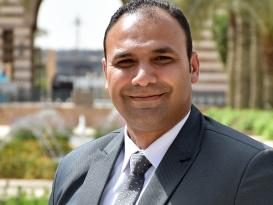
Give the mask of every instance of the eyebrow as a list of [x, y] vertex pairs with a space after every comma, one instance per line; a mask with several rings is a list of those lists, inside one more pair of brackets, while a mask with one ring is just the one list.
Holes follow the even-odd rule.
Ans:
[[121, 58], [132, 57], [132, 54], [125, 51], [120, 51], [122, 52], [117, 52], [113, 57], [113, 59], [117, 59]]
[[[158, 48], [151, 51], [154, 53], [159, 53], [157, 54], [168, 53], [175, 53], [175, 52], [172, 48], [168, 47], [161, 47], [163, 48]], [[117, 52], [114, 56], [113, 59], [117, 59], [122, 58], [130, 57], [134, 56], [129, 52], [125, 51], [119, 51], [121, 52]]]
[[163, 53], [174, 53], [175, 52], [172, 48], [168, 47], [161, 47], [163, 48], [159, 48], [152, 51], [155, 53], [160, 53], [158, 54]]

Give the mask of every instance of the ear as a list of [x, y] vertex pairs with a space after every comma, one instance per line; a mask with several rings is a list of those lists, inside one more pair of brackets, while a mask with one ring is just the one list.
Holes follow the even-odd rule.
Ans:
[[199, 61], [198, 54], [195, 52], [193, 52], [191, 58], [191, 63], [190, 61], [191, 69], [191, 81], [193, 84], [198, 82], [199, 78], [200, 67], [199, 66]]
[[107, 68], [107, 61], [104, 57], [102, 60], [102, 66], [105, 77], [105, 89], [108, 89], [108, 83]]

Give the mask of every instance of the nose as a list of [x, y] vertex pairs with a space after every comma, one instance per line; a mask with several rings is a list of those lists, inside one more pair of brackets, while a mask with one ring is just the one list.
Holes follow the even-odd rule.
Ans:
[[156, 83], [157, 79], [154, 69], [153, 70], [152, 66], [146, 64], [144, 65], [140, 65], [137, 69], [137, 71], [132, 80], [132, 83], [135, 87], [136, 85], [140, 86], [145, 87], [149, 85], [150, 84]]

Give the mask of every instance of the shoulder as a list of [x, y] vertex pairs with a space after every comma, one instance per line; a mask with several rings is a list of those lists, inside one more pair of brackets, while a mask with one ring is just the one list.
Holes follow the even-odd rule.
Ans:
[[[210, 157], [217, 160], [219, 162], [224, 160], [226, 164], [230, 164], [230, 166], [234, 166], [234, 169], [241, 167], [241, 171], [254, 162], [255, 163], [263, 158], [272, 158], [273, 154], [273, 149], [270, 147], [260, 142], [255, 140], [250, 137], [231, 128], [221, 124], [214, 120], [210, 118], [205, 116], [204, 121], [204, 133], [202, 143], [202, 153], [210, 153]], [[270, 166], [270, 163], [266, 164]]]
[[273, 199], [272, 195], [273, 191], [273, 150], [267, 149], [256, 154], [249, 162], [245, 168], [243, 174], [241, 178], [239, 187], [237, 191], [235, 203], [237, 205], [243, 204], [256, 205], [256, 204], [271, 205], [273, 204]]
[[86, 143], [80, 146], [69, 153], [65, 156], [63, 160], [68, 159], [73, 159], [78, 157], [79, 156], [89, 155], [91, 153], [97, 150], [102, 150], [107, 146], [109, 142], [113, 140], [115, 136], [122, 132], [122, 128], [120, 128], [109, 133], [94, 140]]
[[63, 177], [67, 179], [68, 176], [72, 178], [77, 177], [73, 175], [83, 175], [88, 172], [89, 169], [92, 164], [93, 161], [96, 160], [96, 155], [105, 149], [109, 143], [113, 141], [116, 136], [123, 132], [122, 128], [119, 129], [114, 131], [106, 135], [82, 145], [72, 151], [62, 158], [60, 162], [57, 170], [56, 177], [58, 177], [58, 180], [61, 181]]
[[71, 164], [72, 160], [73, 162], [82, 161], [84, 158], [84, 164], [86, 164], [86, 159], [91, 155], [95, 153], [104, 149], [115, 137], [116, 136], [122, 132], [124, 130], [121, 128], [116, 130], [115, 130], [97, 139], [84, 144], [75, 149], [62, 158], [61, 163], [62, 164]]
[[231, 128], [221, 124], [208, 117], [205, 117], [205, 123], [203, 143], [203, 147], [206, 153], [212, 150], [213, 155], [209, 155], [211, 160], [216, 160], [218, 164], [222, 161], [227, 166], [224, 171], [232, 173], [233, 178], [237, 178], [238, 182], [237, 191], [234, 204], [244, 204], [253, 205], [260, 204], [269, 205], [273, 204], [273, 199], [272, 195], [273, 191], [273, 149], [270, 147], [247, 136]]
[[110, 133], [95, 140], [89, 142], [79, 147], [72, 151], [62, 158], [57, 169], [54, 180], [50, 199], [49, 204], [55, 204], [56, 200], [59, 199], [66, 191], [70, 195], [71, 188], [76, 189], [81, 186], [89, 170], [93, 163], [97, 160], [97, 156], [108, 148], [110, 147], [111, 143], [118, 144], [121, 140], [121, 136], [116, 141], [114, 138], [123, 133], [123, 129], [119, 129]]
[[242, 150], [247, 150], [257, 152], [269, 149], [273, 149], [272, 148], [260, 142], [255, 140], [248, 136], [235, 130], [216, 121], [209, 117], [205, 116], [205, 136], [211, 140], [215, 140], [221, 142], [227, 147], [228, 147], [228, 145], [232, 146], [235, 148], [237, 147]]

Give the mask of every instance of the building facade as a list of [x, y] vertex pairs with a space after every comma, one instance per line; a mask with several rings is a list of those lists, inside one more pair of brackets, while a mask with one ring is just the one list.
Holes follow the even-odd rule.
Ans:
[[23, 100], [27, 100], [31, 99], [35, 72], [33, 61], [33, 40], [34, 34], [36, 30], [36, 19], [39, 6], [42, 1], [30, 0], [0, 0], [0, 70], [7, 75], [10, 82], [16, 89], [18, 94], [18, 98]]

